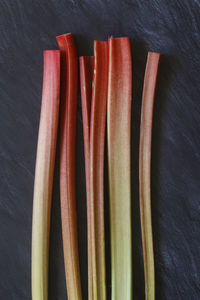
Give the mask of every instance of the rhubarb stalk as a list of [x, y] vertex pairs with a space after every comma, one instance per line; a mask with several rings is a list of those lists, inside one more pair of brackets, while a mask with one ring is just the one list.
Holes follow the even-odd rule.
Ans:
[[[91, 253], [91, 247], [92, 243], [90, 230], [91, 230], [90, 216], [89, 211], [90, 213], [90, 205], [89, 194], [90, 196], [89, 184], [90, 176], [89, 178], [90, 170], [89, 172], [90, 164], [89, 166], [90, 140], [90, 117], [91, 109], [92, 87], [93, 73], [94, 57], [89, 57], [83, 56], [79, 58], [80, 72], [80, 81], [81, 93], [82, 113], [83, 125], [84, 145], [85, 165], [86, 185], [87, 207], [88, 214], [87, 215], [87, 222], [88, 226], [87, 230], [88, 238], [88, 253], [92, 254]], [[88, 298], [92, 300], [92, 262], [91, 255], [88, 255]]]
[[72, 34], [66, 34], [57, 37], [57, 41], [61, 52], [61, 116], [60, 132], [61, 130], [60, 139], [60, 188], [61, 210], [62, 228], [63, 244], [65, 268], [66, 279], [68, 299], [71, 300], [81, 300], [82, 298], [79, 264], [78, 248], [77, 227], [77, 223], [75, 191], [75, 156], [76, 124], [77, 102], [78, 75], [77, 56], [75, 44]]
[[148, 52], [148, 56], [144, 81], [142, 107], [141, 117], [140, 140], [139, 170], [140, 192], [140, 208], [141, 224], [142, 234], [143, 252], [144, 262], [145, 284], [145, 288], [146, 300], [155, 300], [155, 278], [154, 263], [153, 240], [152, 228], [151, 207], [151, 153], [152, 131], [153, 112], [154, 102], [156, 83], [158, 73], [158, 69], [160, 57], [159, 53]]
[[132, 255], [131, 222], [131, 171], [130, 148], [131, 103], [132, 85], [132, 69], [130, 45], [128, 38], [109, 38], [109, 57], [108, 80], [108, 115], [107, 119], [108, 141], [108, 161], [110, 216], [111, 250], [111, 296], [113, 300], [132, 300]]
[[51, 211], [51, 205], [53, 181], [54, 168], [56, 148], [59, 111], [60, 74], [60, 50], [49, 50], [44, 52], [44, 60], [43, 83], [42, 101], [38, 140], [36, 162], [34, 187], [33, 208], [32, 231], [32, 300], [48, 300], [48, 270], [49, 248], [50, 217]]
[[87, 256], [91, 256], [92, 262], [92, 293], [89, 293], [90, 297], [90, 300], [106, 300], [106, 282], [105, 259], [105, 245], [104, 222], [104, 156], [105, 134], [106, 111], [107, 107], [107, 95], [108, 73], [108, 49], [107, 42], [94, 41], [94, 72], [91, 110], [90, 133], [90, 157], [89, 161], [90, 167], [89, 171], [90, 181], [89, 186], [90, 194], [89, 198], [90, 204], [88, 208], [88, 212], [90, 220], [89, 223], [91, 227], [90, 231], [91, 235], [91, 247]]

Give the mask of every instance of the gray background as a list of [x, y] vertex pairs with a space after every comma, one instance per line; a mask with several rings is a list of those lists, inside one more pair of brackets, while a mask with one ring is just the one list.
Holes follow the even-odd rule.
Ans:
[[[144, 287], [138, 200], [138, 150], [141, 95], [147, 51], [157, 51], [163, 53], [159, 76], [156, 98], [153, 138], [152, 177], [152, 205], [156, 271], [156, 294], [158, 300], [193, 300], [200, 299], [200, 126], [200, 85], [199, 81], [200, 67], [200, 0], [163, 0], [103, 1], [25, 0], [0, 0], [0, 179], [0, 300], [31, 300], [30, 283], [31, 229], [33, 181], [41, 98], [43, 59], [43, 49], [57, 49], [55, 36], [71, 31], [75, 36], [79, 55], [92, 55], [92, 39], [104, 40], [111, 36], [130, 36], [133, 58], [133, 102], [132, 125], [132, 168], [133, 214], [133, 299], [144, 300]], [[56, 162], [51, 233], [49, 288], [49, 299], [56, 300], [66, 299], [60, 220], [58, 165]], [[87, 299], [87, 260], [85, 188], [84, 161], [81, 108], [79, 95], [77, 125], [77, 191], [80, 259], [84, 298]], [[108, 202], [106, 189], [106, 223], [107, 241], [109, 236], [108, 225]], [[107, 260], [109, 263], [109, 243], [107, 242]], [[110, 278], [108, 274], [108, 291], [110, 291]]]

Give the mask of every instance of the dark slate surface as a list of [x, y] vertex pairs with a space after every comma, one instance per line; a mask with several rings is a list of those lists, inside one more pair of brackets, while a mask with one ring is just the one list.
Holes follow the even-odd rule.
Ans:
[[[147, 50], [163, 52], [163, 56], [160, 70], [156, 100], [153, 139], [152, 182], [152, 203], [156, 269], [156, 292], [158, 300], [200, 300], [200, 140], [200, 85], [199, 81], [200, 67], [200, 0], [167, 0], [99, 1], [29, 0], [23, 1], [15, 0], [0, 0], [0, 179], [0, 300], [31, 300], [30, 285], [30, 266], [32, 200], [35, 158], [41, 99], [43, 50], [57, 47], [55, 36], [67, 32], [75, 34], [79, 54], [88, 55], [92, 53], [92, 39], [107, 39], [108, 35], [119, 36], [127, 36], [131, 38], [133, 58], [133, 124], [132, 128], [133, 206], [133, 299], [144, 299], [144, 287], [138, 201], [138, 145], [141, 96]], [[61, 236], [58, 178], [58, 169], [56, 165], [55, 184], [53, 202], [50, 259], [50, 276], [49, 299], [56, 300], [66, 299]], [[84, 299], [87, 299], [86, 212], [85, 203], [85, 184], [81, 109], [79, 96], [77, 130], [77, 190], [81, 270], [84, 294]], [[110, 286], [108, 275], [108, 287]]]

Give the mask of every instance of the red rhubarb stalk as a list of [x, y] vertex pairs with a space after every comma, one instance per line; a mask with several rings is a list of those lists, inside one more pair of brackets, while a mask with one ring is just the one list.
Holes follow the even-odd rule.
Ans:
[[80, 276], [78, 251], [77, 226], [76, 204], [75, 187], [75, 156], [76, 124], [77, 102], [78, 74], [77, 57], [76, 46], [72, 34], [67, 34], [56, 37], [61, 53], [61, 113], [60, 156], [60, 191], [61, 207], [62, 229], [64, 257], [68, 300], [81, 300], [82, 298]]
[[110, 216], [111, 250], [111, 294], [112, 300], [132, 300], [132, 249], [131, 226], [131, 177], [130, 140], [132, 81], [132, 69], [130, 45], [128, 38], [109, 38], [109, 57], [108, 80], [108, 115], [107, 119], [108, 141], [108, 164], [109, 186]]
[[38, 140], [36, 162], [34, 187], [33, 208], [32, 231], [32, 300], [48, 300], [48, 271], [49, 249], [49, 239], [50, 225], [51, 205], [54, 167], [56, 150], [57, 134], [59, 111], [60, 74], [60, 50], [49, 50], [44, 52], [44, 60], [43, 83], [42, 100], [40, 120]]
[[151, 153], [152, 131], [153, 112], [155, 92], [160, 57], [159, 53], [148, 52], [148, 56], [144, 81], [143, 93], [142, 106], [141, 118], [140, 141], [139, 169], [140, 191], [140, 210], [141, 222], [142, 236], [143, 250], [144, 264], [145, 282], [145, 286], [146, 300], [155, 300], [155, 278], [154, 263], [153, 240], [152, 228], [151, 207]]
[[93, 57], [89, 57], [84, 56], [86, 57], [80, 57], [79, 61], [80, 63], [80, 82], [81, 92], [82, 114], [83, 123], [84, 139], [84, 150], [85, 158], [86, 180], [86, 186], [87, 198], [88, 200], [89, 190], [89, 162], [90, 140], [90, 119], [91, 107], [92, 89], [93, 69], [94, 61]]
[[106, 282], [105, 259], [105, 247], [104, 224], [104, 156], [105, 134], [106, 111], [107, 107], [107, 94], [108, 72], [108, 49], [107, 42], [94, 41], [94, 72], [92, 96], [91, 116], [90, 127], [90, 157], [89, 161], [90, 167], [90, 185], [89, 183], [90, 194], [89, 198], [90, 204], [88, 208], [91, 227], [90, 234], [91, 232], [91, 253], [87, 253], [92, 259], [92, 295], [90, 300], [102, 300], [106, 299]]
[[[82, 113], [83, 125], [84, 145], [85, 163], [86, 185], [87, 205], [88, 215], [87, 213], [88, 233], [88, 253], [92, 254], [91, 253], [91, 245], [92, 243], [90, 229], [91, 231], [90, 215], [89, 217], [90, 207], [89, 193], [90, 195], [89, 186], [89, 176], [90, 172], [89, 170], [90, 166], [89, 164], [90, 142], [90, 117], [91, 109], [92, 87], [93, 73], [94, 57], [89, 57], [83, 56], [85, 57], [80, 57], [79, 61], [80, 67], [80, 81], [81, 93]], [[92, 300], [92, 263], [91, 254], [88, 257], [88, 298]]]

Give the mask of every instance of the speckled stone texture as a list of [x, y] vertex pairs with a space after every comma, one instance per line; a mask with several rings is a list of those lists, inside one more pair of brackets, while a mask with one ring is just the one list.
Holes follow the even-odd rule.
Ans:
[[[110, 36], [129, 36], [131, 40], [133, 59], [132, 165], [133, 217], [133, 300], [144, 300], [144, 285], [140, 230], [138, 187], [138, 152], [141, 99], [143, 80], [147, 51], [157, 51], [163, 53], [159, 76], [155, 107], [153, 138], [152, 171], [152, 205], [156, 274], [156, 300], [200, 300], [200, 99], [200, 0], [129, 0], [119, 1], [81, 0], [77, 1], [37, 0], [0, 0], [0, 182], [0, 300], [31, 300], [31, 279], [30, 275], [32, 200], [36, 149], [41, 99], [43, 56], [43, 49], [57, 49], [55, 36], [68, 32], [75, 34], [79, 55], [92, 55], [92, 39], [103, 40]], [[67, 300], [64, 275], [59, 196], [58, 159], [57, 157], [53, 202], [51, 237], [49, 282], [49, 300]], [[77, 125], [77, 193], [80, 258], [84, 300], [87, 300], [87, 250], [84, 159], [81, 108], [79, 95]], [[106, 226], [108, 239], [108, 199], [106, 190]], [[107, 241], [107, 260], [109, 263], [109, 245]], [[108, 274], [108, 290], [110, 293], [110, 278]]]

